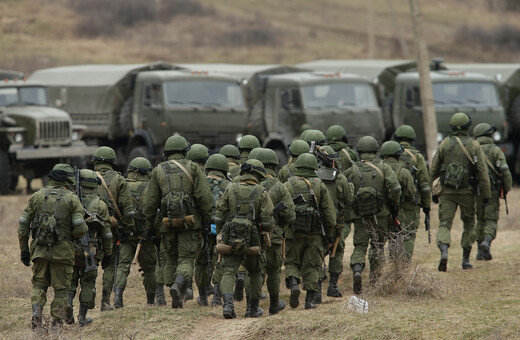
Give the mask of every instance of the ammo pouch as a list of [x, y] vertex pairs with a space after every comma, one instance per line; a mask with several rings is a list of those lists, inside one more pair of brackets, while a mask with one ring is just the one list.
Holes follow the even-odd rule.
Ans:
[[470, 186], [470, 179], [469, 172], [464, 166], [453, 163], [449, 163], [446, 167], [443, 173], [442, 182], [443, 187], [451, 188], [456, 190]]
[[354, 198], [352, 207], [354, 212], [358, 215], [364, 217], [368, 217], [376, 215], [382, 210], [384, 202], [382, 195], [380, 191], [372, 187], [363, 187], [359, 189]]
[[253, 245], [258, 246], [260, 245], [260, 241], [257, 228], [253, 224], [251, 220], [245, 217], [236, 216], [224, 227], [223, 236], [223, 243], [232, 247], [234, 253], [237, 254], [244, 253], [247, 248]]
[[238, 254], [255, 255], [259, 255], [260, 253], [260, 247], [258, 246], [254, 246], [245, 248], [242, 250], [238, 251], [232, 246], [226, 244], [220, 243], [218, 243], [215, 248], [215, 253], [218, 254], [232, 254], [236, 255]]
[[65, 191], [64, 189], [49, 189], [45, 189], [44, 201], [42, 203], [42, 208], [35, 221], [35, 226], [31, 233], [36, 245], [42, 245], [50, 247], [63, 239], [58, 226], [57, 215], [57, 209], [60, 204], [60, 201]]
[[174, 218], [164, 217], [162, 220], [163, 227], [167, 229], [172, 228], [185, 228], [187, 229], [195, 224], [195, 220], [194, 215], [189, 215], [182, 218]]
[[309, 233], [318, 229], [319, 221], [319, 215], [315, 208], [311, 206], [307, 203], [299, 205], [298, 204], [295, 208], [296, 217], [295, 221], [292, 226], [293, 232], [302, 233]]

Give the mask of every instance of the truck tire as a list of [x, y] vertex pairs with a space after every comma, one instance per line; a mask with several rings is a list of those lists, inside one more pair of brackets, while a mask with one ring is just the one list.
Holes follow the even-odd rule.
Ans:
[[146, 146], [137, 146], [132, 149], [128, 155], [127, 161], [128, 165], [134, 158], [139, 157], [143, 157], [147, 159], [153, 164], [152, 160], [152, 156]]
[[0, 181], [0, 194], [4, 195], [8, 194], [12, 189], [13, 191], [12, 185], [14, 176], [13, 175], [8, 153], [3, 150], [0, 150], [0, 172], [4, 177], [2, 181]]
[[119, 125], [121, 129], [123, 135], [128, 136], [129, 131], [133, 131], [132, 114], [133, 99], [134, 98], [130, 97], [125, 102], [121, 108], [119, 115]]

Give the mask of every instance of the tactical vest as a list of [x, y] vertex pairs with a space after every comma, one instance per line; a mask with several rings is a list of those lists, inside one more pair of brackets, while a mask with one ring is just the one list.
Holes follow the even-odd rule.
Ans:
[[[163, 190], [163, 196], [161, 200], [161, 213], [163, 217], [167, 217], [171, 219], [182, 219], [189, 215], [193, 216], [195, 212], [195, 208], [193, 195], [194, 189], [193, 185], [189, 177], [185, 174], [181, 168], [169, 161], [165, 161], [160, 164], [160, 168], [164, 171], [159, 172], [159, 183]], [[191, 169], [191, 161], [183, 159], [178, 161], [187, 169]]]
[[[83, 204], [86, 211], [91, 214], [95, 213], [96, 214], [100, 211], [99, 206], [101, 200], [96, 193], [90, 193], [83, 197]], [[75, 266], [85, 267], [85, 256], [84, 249], [78, 240], [74, 240], [75, 258]], [[101, 241], [98, 237], [98, 231], [96, 227], [92, 227], [87, 223], [88, 228], [89, 238], [95, 240], [97, 239], [97, 244], [88, 244], [96, 249], [93, 250], [96, 251], [99, 249], [104, 249]]]
[[254, 222], [256, 218], [255, 211], [255, 203], [260, 195], [265, 189], [259, 185], [250, 185], [238, 183], [232, 183], [228, 188], [230, 195], [230, 199], [229, 206], [231, 218], [230, 222], [225, 225], [223, 235], [223, 242], [232, 247], [235, 253], [245, 251], [248, 247], [260, 245], [259, 231]]
[[[456, 190], [468, 187], [475, 182], [475, 178], [473, 176], [475, 169], [466, 155], [456, 140], [455, 136], [450, 136], [449, 138], [444, 140], [441, 145], [443, 148], [443, 157], [440, 172], [441, 182], [444, 187], [451, 188]], [[464, 146], [472, 141], [471, 137], [460, 136], [461, 141]], [[476, 156], [470, 154], [474, 161], [476, 161]]]
[[405, 147], [405, 151], [400, 154], [399, 161], [402, 166], [409, 171], [413, 178], [416, 191], [414, 198], [415, 205], [420, 203], [420, 197], [419, 192], [420, 192], [418, 176], [417, 169], [418, 171], [418, 164], [417, 157], [418, 151], [406, 148]]
[[[98, 185], [98, 194], [101, 199], [108, 207], [109, 215], [119, 219], [119, 217], [113, 204], [117, 204], [116, 202], [112, 202], [112, 200], [106, 189], [103, 185]], [[116, 171], [112, 170], [108, 170], [102, 175], [106, 183], [108, 188], [113, 194], [115, 199], [118, 200], [117, 192], [112, 190], [111, 185], [115, 181], [117, 185], [117, 179], [119, 175]]]
[[61, 206], [63, 197], [67, 194], [66, 190], [62, 188], [44, 187], [43, 190], [44, 195], [41, 204], [41, 208], [36, 215], [32, 227], [32, 236], [36, 245], [41, 245], [50, 247], [62, 240], [71, 240], [70, 230], [66, 232], [65, 227], [70, 224], [70, 217], [67, 221], [66, 216], [62, 216], [58, 210]]
[[213, 207], [211, 216], [212, 224], [215, 224], [214, 218], [215, 220], [216, 207], [218, 199], [222, 196], [225, 191], [225, 188], [223, 188], [222, 183], [227, 180], [223, 178], [219, 179], [216, 178], [206, 177], [206, 179], [210, 187], [211, 192], [214, 200], [214, 205]]
[[131, 194], [134, 209], [135, 213], [134, 214], [134, 223], [137, 233], [140, 234], [143, 232], [146, 225], [146, 218], [143, 212], [142, 203], [143, 205], [143, 198], [146, 190], [148, 186], [149, 182], [145, 181], [135, 181], [131, 180], [127, 181], [129, 190]]
[[297, 177], [290, 177], [288, 181], [291, 186], [293, 198], [294, 198], [301, 194], [305, 198], [305, 202], [295, 205], [296, 218], [292, 228], [293, 231], [299, 233], [306, 233], [306, 234], [319, 231], [320, 219], [319, 211], [316, 210], [315, 204], [313, 201], [315, 198], [311, 196], [310, 189], [306, 181], [301, 177], [295, 176]]
[[370, 217], [375, 216], [383, 209], [384, 203], [383, 191], [384, 187], [384, 176], [381, 169], [382, 165], [381, 160], [377, 164], [364, 161], [355, 163], [354, 178], [353, 180], [356, 185], [356, 191], [353, 202], [353, 211], [358, 215], [362, 217]]
[[498, 174], [501, 174], [501, 170], [497, 167], [495, 163], [495, 159], [493, 151], [496, 146], [490, 143], [491, 144], [485, 144], [481, 145], [481, 149], [487, 159], [486, 164], [488, 168], [488, 172], [490, 180], [491, 188], [497, 188], [502, 177]]

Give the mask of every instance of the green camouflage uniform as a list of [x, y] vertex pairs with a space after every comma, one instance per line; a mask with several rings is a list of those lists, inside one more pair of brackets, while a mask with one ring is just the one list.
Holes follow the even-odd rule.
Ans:
[[239, 176], [240, 172], [240, 163], [238, 160], [230, 158], [228, 158], [228, 162], [229, 168], [228, 176], [232, 179], [233, 179]]
[[327, 144], [328, 145], [333, 148], [333, 149], [338, 155], [338, 165], [341, 171], [344, 172], [350, 168], [354, 162], [358, 161], [357, 155], [355, 153], [347, 144], [341, 141], [335, 141]]
[[277, 175], [278, 180], [283, 183], [287, 182], [288, 179], [293, 176], [296, 170], [296, 168], [294, 165], [296, 158], [292, 157], [289, 160], [288, 164], [284, 165], [280, 170]]
[[[33, 270], [31, 300], [33, 307], [33, 314], [37, 308], [41, 319], [41, 311], [47, 300], [46, 294], [49, 286], [54, 287], [54, 299], [51, 304], [51, 315], [56, 320], [64, 319], [67, 305], [66, 292], [72, 278], [75, 253], [73, 240], [81, 237], [89, 230], [83, 219], [83, 208], [78, 198], [68, 188], [68, 183], [50, 179], [48, 185], [34, 193], [30, 198], [19, 221], [18, 235], [21, 252], [30, 251], [30, 259], [33, 263]], [[51, 219], [55, 220], [54, 232], [46, 233], [41, 226]], [[30, 235], [32, 239], [29, 247], [29, 239]]]

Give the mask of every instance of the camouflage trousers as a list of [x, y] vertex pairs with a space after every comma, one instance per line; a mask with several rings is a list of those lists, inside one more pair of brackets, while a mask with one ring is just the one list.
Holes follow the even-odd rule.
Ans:
[[365, 258], [369, 244], [370, 244], [369, 257], [370, 267], [370, 271], [374, 273], [378, 271], [381, 263], [384, 259], [384, 247], [388, 236], [389, 216], [377, 216], [377, 222], [374, 218], [356, 219], [354, 221], [354, 233], [353, 238], [354, 250], [351, 256], [350, 262], [351, 268], [356, 264], [360, 264], [364, 269], [365, 265]]
[[470, 248], [475, 240], [475, 234], [474, 230], [475, 224], [475, 196], [466, 194], [441, 193], [439, 197], [439, 218], [440, 222], [437, 234], [437, 245], [444, 244], [450, 245], [451, 241], [450, 234], [452, 224], [457, 208], [460, 207], [460, 214], [463, 225], [463, 231], [461, 239], [461, 244], [462, 248]]
[[415, 244], [416, 235], [420, 221], [420, 206], [410, 203], [404, 203], [400, 211], [399, 218], [400, 223], [401, 221], [401, 233], [403, 238], [404, 254], [405, 258], [409, 261], [411, 261], [413, 255]]
[[323, 255], [324, 249], [320, 235], [309, 235], [296, 232], [294, 238], [286, 240], [285, 272], [286, 286], [289, 280], [289, 277], [295, 277], [299, 283], [303, 280], [303, 289], [307, 290], [318, 291], [318, 282], [320, 278], [320, 268], [323, 264], [324, 259]]
[[164, 285], [164, 268], [166, 255], [166, 251], [164, 249], [162, 245], [161, 244], [160, 249], [159, 255], [155, 268], [155, 275], [156, 283]]
[[72, 292], [74, 297], [79, 286], [81, 290], [79, 294], [79, 300], [80, 304], [87, 305], [89, 309], [93, 309], [95, 306], [96, 289], [95, 286], [98, 273], [97, 269], [85, 272], [85, 266], [76, 266], [76, 264], [73, 268], [73, 272], [71, 282], [67, 290], [68, 292]]
[[[265, 250], [266, 265], [263, 273], [262, 284], [265, 283], [270, 294], [278, 294], [280, 290], [281, 276], [281, 268], [284, 262], [282, 254], [282, 243], [272, 243], [272, 245]], [[245, 283], [246, 296], [250, 294], [250, 276], [247, 272]]]
[[[195, 261], [195, 271], [194, 275], [196, 284], [200, 292], [201, 288], [205, 289], [209, 284], [209, 276], [207, 266], [207, 262], [206, 255], [202, 247], [201, 251], [197, 257]], [[217, 262], [218, 255], [214, 253], [214, 248], [216, 244], [216, 236], [210, 234], [208, 247], [211, 259], [211, 265], [212, 277], [214, 276], [213, 274], [217, 266], [221, 266], [215, 262]]]
[[496, 191], [492, 192], [490, 201], [488, 205], [484, 206], [482, 197], [477, 198], [476, 208], [476, 212], [477, 220], [475, 233], [476, 235], [476, 240], [479, 244], [484, 241], [485, 236], [489, 236], [495, 239], [498, 227], [498, 222], [500, 209], [500, 205], [498, 193]]
[[342, 228], [342, 232], [340, 236], [336, 250], [335, 257], [329, 258], [329, 267], [328, 269], [329, 273], [334, 273], [341, 274], [343, 270], [343, 262], [345, 245], [345, 241], [351, 231], [351, 227], [350, 223], [346, 223]]
[[73, 265], [69, 264], [58, 263], [46, 260], [42, 258], [37, 258], [33, 260], [33, 273], [32, 282], [33, 286], [31, 294], [31, 305], [39, 304], [43, 307], [47, 301], [47, 297], [46, 296], [48, 287], [52, 286], [54, 290], [54, 298], [50, 307], [52, 317], [62, 319], [65, 317], [65, 313], [67, 301], [66, 296], [66, 291], [70, 284], [73, 272]]
[[165, 261], [163, 272], [164, 272], [164, 281], [165, 285], [170, 286], [173, 284], [177, 275], [182, 275], [187, 282], [193, 277], [195, 260], [201, 250], [201, 238], [199, 230], [185, 230], [176, 232], [161, 233], [161, 245], [166, 252]]
[[261, 297], [261, 293], [263, 280], [263, 273], [266, 263], [265, 255], [262, 253], [259, 255], [236, 255], [226, 254], [222, 255], [222, 259], [221, 268], [223, 273], [220, 285], [221, 293], [224, 294], [232, 294], [234, 289], [236, 278], [240, 266], [242, 263], [249, 274], [250, 280], [250, 290], [249, 295], [251, 299], [258, 299]]
[[112, 257], [111, 264], [108, 266], [103, 270], [102, 281], [102, 286], [103, 290], [111, 292], [113, 288], [114, 284], [114, 275], [116, 264], [116, 256], [117, 242], [118, 241], [114, 240], [113, 245], [113, 253]]
[[[153, 294], [156, 288], [155, 271], [155, 267], [157, 260], [157, 253], [156, 248], [152, 241], [146, 239], [142, 244], [141, 249], [138, 256], [139, 270], [142, 274], [143, 278], [143, 283], [146, 293]], [[129, 240], [122, 243], [118, 270], [117, 274], [115, 287], [119, 287], [125, 289], [127, 284], [127, 278], [130, 273], [130, 268], [138, 246], [138, 239]]]

